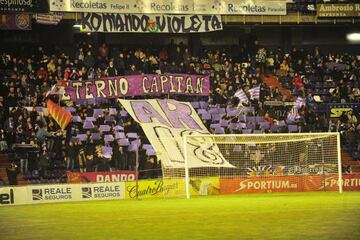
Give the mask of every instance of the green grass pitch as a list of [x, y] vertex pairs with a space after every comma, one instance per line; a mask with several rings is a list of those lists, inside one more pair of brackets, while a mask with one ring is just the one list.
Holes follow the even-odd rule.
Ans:
[[341, 194], [333, 192], [299, 193], [232, 195], [221, 196], [195, 197], [189, 200], [183, 199], [161, 199], [110, 201], [100, 201], [73, 203], [65, 203], [4, 207], [0, 207], [0, 240], [22, 239], [51, 240], [57, 239], [72, 240], [88, 240], [97, 239], [101, 240], [124, 239], [222, 239], [226, 240], [231, 239], [302, 239], [306, 240], [313, 239], [360, 239], [360, 192], [348, 192]]

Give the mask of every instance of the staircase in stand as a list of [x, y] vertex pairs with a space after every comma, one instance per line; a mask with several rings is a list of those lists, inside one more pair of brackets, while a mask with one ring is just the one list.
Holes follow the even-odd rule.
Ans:
[[[5, 185], [8, 185], [9, 181], [8, 180], [6, 169], [9, 165], [9, 158], [8, 154], [0, 154], [0, 177], [5, 181]], [[18, 185], [26, 185], [28, 184], [26, 180], [25, 181], [21, 173], [19, 173], [17, 177], [18, 183]]]

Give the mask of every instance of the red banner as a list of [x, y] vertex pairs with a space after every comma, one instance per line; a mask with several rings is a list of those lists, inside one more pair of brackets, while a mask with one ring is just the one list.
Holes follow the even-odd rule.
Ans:
[[[328, 191], [338, 191], [338, 185], [339, 183], [337, 175], [331, 175], [325, 176], [325, 182], [324, 180], [324, 176], [320, 175], [316, 175], [314, 176], [282, 176], [247, 178], [220, 178], [220, 188], [221, 194], [248, 193], [280, 192], [295, 192], [318, 191]], [[360, 191], [360, 174], [348, 174], [343, 176], [343, 180], [342, 182], [344, 191]]]
[[[345, 174], [347, 175], [343, 175], [343, 181], [342, 183], [343, 187], [343, 191], [360, 191], [360, 174]], [[338, 181], [338, 177], [335, 175], [331, 176], [327, 176], [325, 179], [325, 187], [327, 191], [332, 191], [330, 190], [336, 191], [338, 190], [338, 186], [339, 182]]]
[[104, 182], [122, 182], [135, 181], [136, 179], [136, 172], [134, 171], [116, 171], [112, 172], [86, 172], [82, 173], [76, 172], [67, 172], [67, 182], [70, 183], [80, 183], [95, 182], [99, 183]]
[[60, 106], [49, 99], [47, 102], [47, 107], [50, 114], [62, 129], [65, 129], [67, 126], [72, 120], [72, 116], [70, 112]]
[[222, 194], [245, 193], [253, 193], [276, 192], [293, 192], [312, 191], [316, 191], [322, 188], [322, 176], [275, 176], [273, 177], [268, 177], [262, 178], [258, 177], [254, 178], [220, 178], [220, 190]]
[[[5, 15], [0, 15], [0, 29], [3, 30], [30, 30], [32, 29], [31, 24], [31, 16], [28, 14], [7, 14]], [[1, 8], [0, 6], [0, 10], [1, 12]], [[1, 1], [0, 3], [1, 5]]]

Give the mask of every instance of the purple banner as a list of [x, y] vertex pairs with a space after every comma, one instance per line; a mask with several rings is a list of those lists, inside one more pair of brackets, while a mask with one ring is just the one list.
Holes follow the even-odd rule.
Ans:
[[146, 74], [140, 75], [121, 76], [108, 78], [104, 78], [96, 80], [80, 81], [70, 81], [63, 95], [63, 100], [70, 100], [74, 102], [78, 100], [86, 100], [104, 98], [114, 98], [130, 96], [137, 96], [148, 95], [157, 96], [163, 94], [173, 94], [195, 96], [193, 95], [202, 96], [207, 96], [209, 93], [209, 77], [200, 75], [174, 74]]
[[8, 14], [4, 15], [0, 15], [0, 30], [31, 30], [31, 18], [29, 14]]

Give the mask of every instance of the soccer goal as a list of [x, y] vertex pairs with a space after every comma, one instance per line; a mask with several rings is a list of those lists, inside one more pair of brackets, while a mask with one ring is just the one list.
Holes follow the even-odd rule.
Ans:
[[183, 135], [184, 169], [181, 174], [173, 169], [164, 169], [164, 178], [181, 177], [184, 173], [186, 196], [189, 199], [195, 189], [199, 195], [248, 193], [283, 192], [328, 191], [337, 191], [342, 192], [342, 173], [340, 143], [340, 137], [338, 133], [291, 133], [287, 134], [249, 134], [227, 135]]

